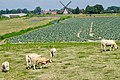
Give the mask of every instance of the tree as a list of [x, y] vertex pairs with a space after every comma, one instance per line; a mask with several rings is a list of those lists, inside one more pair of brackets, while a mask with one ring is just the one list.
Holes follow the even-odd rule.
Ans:
[[80, 10], [78, 6], [77, 7], [75, 10], [75, 14], [79, 14], [80, 12]]
[[21, 11], [24, 13], [28, 13], [29, 11], [25, 8]]
[[99, 14], [104, 12], [104, 9], [102, 5], [97, 4], [94, 6], [90, 6], [88, 5], [85, 10], [87, 14]]
[[22, 11], [22, 9], [17, 9], [17, 13], [21, 13]]
[[108, 7], [106, 10], [106, 12], [111, 13], [118, 13], [120, 11], [120, 7], [114, 6], [110, 6], [112, 7]]
[[97, 4], [94, 6], [97, 10], [97, 14], [99, 14], [104, 12], [104, 9], [102, 5]]
[[5, 14], [9, 14], [10, 12], [7, 8], [5, 11]]
[[97, 8], [93, 7], [95, 6], [90, 6], [88, 5], [85, 10], [86, 13], [89, 14], [96, 14], [97, 12]]
[[84, 9], [80, 9], [80, 13], [83, 13], [84, 15], [85, 11]]
[[34, 10], [34, 13], [37, 14], [41, 14], [41, 8], [40, 7], [36, 7]]
[[5, 11], [3, 10], [0, 11], [1, 14], [5, 14]]
[[17, 13], [17, 10], [13, 9], [11, 11], [12, 14]]

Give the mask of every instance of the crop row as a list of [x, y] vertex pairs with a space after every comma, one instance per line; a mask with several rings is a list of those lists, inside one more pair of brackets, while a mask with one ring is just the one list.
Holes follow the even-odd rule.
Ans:
[[[120, 17], [103, 17], [99, 18], [72, 18], [64, 21], [60, 23], [45, 27], [41, 29], [35, 30], [25, 34], [8, 39], [8, 43], [12, 43], [25, 42], [63, 42], [80, 41], [85, 41], [91, 39], [97, 40], [103, 38], [107, 39], [111, 39], [120, 40]], [[92, 33], [90, 31], [91, 24], [93, 21], [92, 32]], [[90, 36], [90, 34], [92, 34], [94, 35]]]

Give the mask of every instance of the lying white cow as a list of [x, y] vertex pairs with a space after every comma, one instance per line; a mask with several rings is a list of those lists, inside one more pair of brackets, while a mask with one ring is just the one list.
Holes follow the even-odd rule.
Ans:
[[52, 48], [50, 51], [50, 56], [53, 57], [55, 56], [57, 51], [56, 48]]
[[32, 64], [32, 59], [34, 58], [41, 57], [43, 56], [33, 53], [31, 54], [27, 54], [26, 57], [26, 61], [27, 67], [25, 68], [29, 68], [27, 69], [31, 68]]
[[101, 40], [101, 50], [102, 48], [105, 52], [106, 51], [106, 47], [109, 46], [110, 46], [110, 51], [113, 50], [118, 49], [118, 47], [115, 41], [113, 40]]
[[9, 71], [10, 67], [9, 69], [9, 63], [10, 62], [6, 61], [2, 63], [2, 72], [6, 72]]

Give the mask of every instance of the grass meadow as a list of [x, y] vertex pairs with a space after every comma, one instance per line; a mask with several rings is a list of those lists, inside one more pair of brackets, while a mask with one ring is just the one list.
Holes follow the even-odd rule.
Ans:
[[[101, 47], [99, 42], [64, 42], [58, 43], [60, 42], [51, 43], [53, 42], [39, 43], [30, 43], [10, 44], [8, 43], [1, 45], [2, 44], [0, 41], [0, 80], [120, 80], [120, 49], [113, 51], [105, 51], [107, 52], [102, 51], [100, 47]], [[0, 20], [0, 35], [2, 35], [13, 32], [18, 32], [21, 30], [27, 29], [33, 27], [41, 26], [46, 24], [64, 15], [57, 15], [58, 17], [51, 16], [43, 17], [29, 17], [16, 18], [4, 20]], [[47, 57], [50, 58], [50, 49], [53, 48], [54, 46], [57, 50], [57, 56], [52, 58], [51, 58], [53, 62], [52, 63], [48, 63], [46, 68], [44, 67], [45, 68], [35, 70], [31, 69], [30, 70], [26, 69], [25, 55], [29, 53], [36, 53]], [[99, 15], [95, 14], [91, 16], [89, 15], [79, 14], [81, 15], [68, 15], [68, 16], [84, 18], [95, 17], [106, 17], [110, 16], [111, 17], [116, 16], [120, 16], [120, 14], [101, 14]], [[1, 71], [1, 64], [5, 61], [9, 61], [10, 63], [10, 71], [5, 73]], [[120, 42], [117, 42], [118, 46], [120, 46]]]
[[[8, 44], [0, 45], [0, 64], [5, 61], [9, 61], [10, 63], [10, 71], [6, 73], [0, 71], [0, 80], [120, 80], [120, 49], [119, 49], [115, 51], [109, 51], [105, 52], [101, 51], [100, 47], [100, 43], [92, 42], [88, 42], [84, 43], [80, 42], [73, 42], [68, 43], [38, 43], [20, 44]], [[50, 54], [49, 53], [50, 49], [54, 47], [57, 48], [57, 56], [53, 58], [52, 59], [53, 62], [47, 64], [47, 68], [37, 69], [38, 70], [29, 69], [31, 70], [26, 69], [25, 56], [26, 54], [31, 53], [35, 53], [43, 55], [49, 58]], [[119, 43], [118, 41], [118, 44], [120, 47]], [[1, 68], [1, 64], [0, 66]]]
[[11, 19], [3, 20], [0, 21], [0, 35], [2, 35], [13, 32], [20, 32], [18, 31], [22, 30], [29, 28], [32, 28], [44, 25], [54, 20], [58, 19], [58, 17], [23, 17], [21, 18], [15, 18]]

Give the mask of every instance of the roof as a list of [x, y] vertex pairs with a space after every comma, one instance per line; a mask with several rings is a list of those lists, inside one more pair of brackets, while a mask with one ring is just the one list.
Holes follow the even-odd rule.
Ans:
[[28, 14], [23, 13], [19, 13], [17, 14], [2, 14], [2, 16], [5, 16], [10, 18], [12, 16], [26, 16]]

